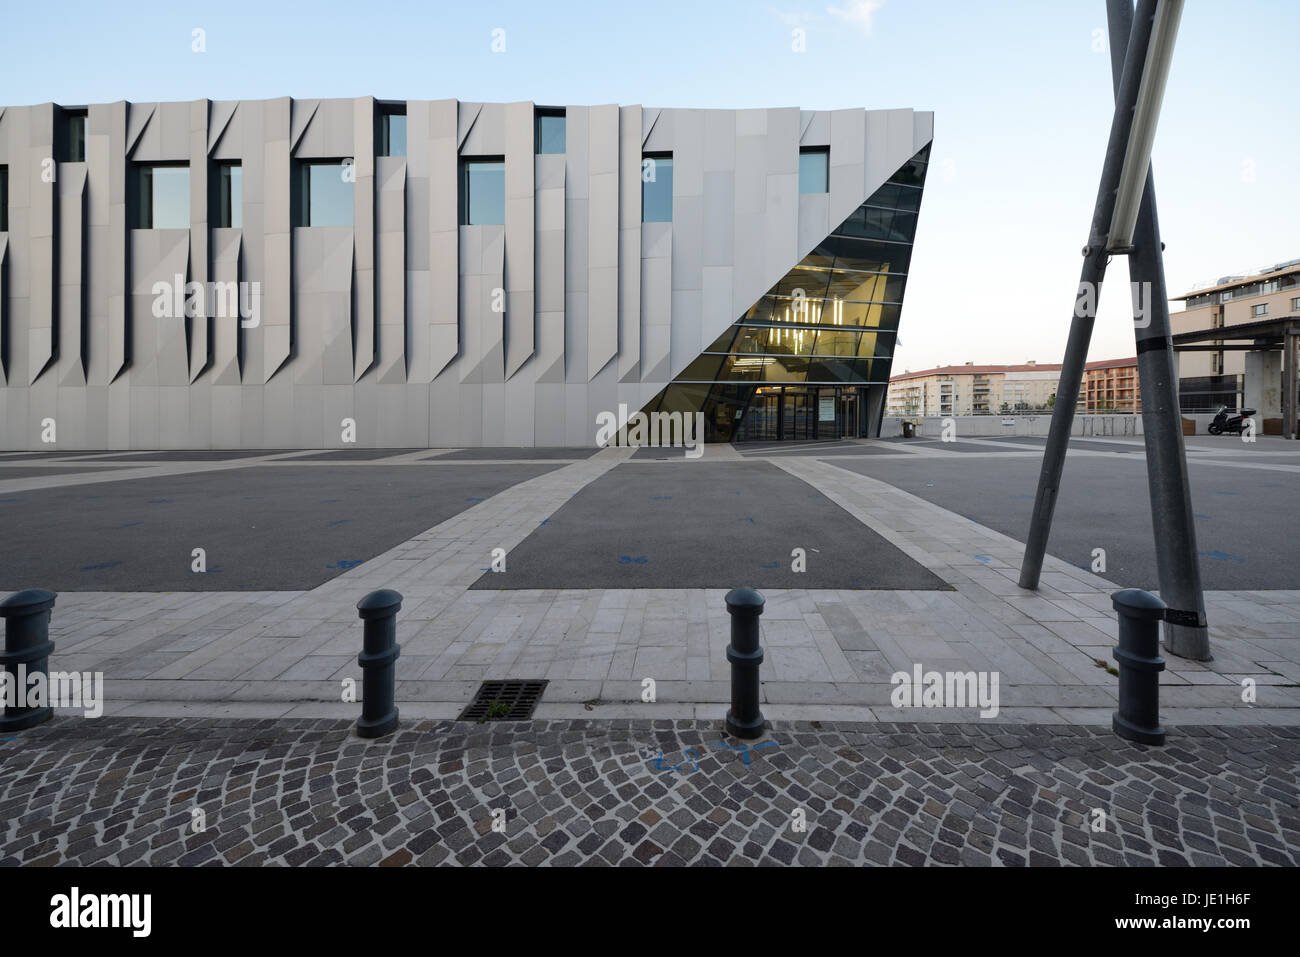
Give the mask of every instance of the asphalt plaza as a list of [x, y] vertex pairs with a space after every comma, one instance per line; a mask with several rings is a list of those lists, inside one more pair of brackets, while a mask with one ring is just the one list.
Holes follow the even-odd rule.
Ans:
[[[0, 524], [5, 530], [5, 547], [0, 553], [0, 590], [40, 587], [57, 591], [195, 591], [302, 590], [318, 585], [511, 486], [557, 468], [553, 462], [505, 465], [483, 464], [397, 466], [255, 466], [102, 482], [0, 494]], [[194, 548], [204, 548], [205, 573], [192, 571]], [[0, 470], [1, 481], [18, 469]]]
[[[642, 588], [756, 588], [942, 589], [945, 583], [862, 524], [812, 486], [767, 462], [685, 460], [677, 449], [677, 459], [664, 462], [631, 459], [582, 489], [508, 554], [505, 572], [486, 571], [473, 587], [480, 589]], [[794, 549], [804, 549], [805, 570], [796, 570]]]
[[[1295, 518], [1300, 482], [1300, 448], [1277, 438], [1261, 437], [1254, 443], [1198, 437], [1187, 439], [1187, 457], [1203, 588], [1210, 590], [1294, 589], [1300, 586], [1300, 551], [1295, 542]], [[1157, 589], [1158, 581], [1145, 454], [1142, 440], [1071, 440], [1047, 551], [1079, 568], [1092, 568], [1094, 548], [1105, 549], [1105, 577], [1129, 587]], [[1027, 536], [1041, 465], [1042, 438], [1024, 437], [961, 443], [928, 442], [906, 446], [922, 453], [864, 458], [826, 458], [838, 467], [879, 480], [1023, 542]]]

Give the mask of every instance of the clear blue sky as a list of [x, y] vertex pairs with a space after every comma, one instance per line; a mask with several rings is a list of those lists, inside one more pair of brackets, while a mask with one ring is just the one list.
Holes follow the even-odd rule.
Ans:
[[[323, 0], [310, 4], [230, 2], [212, 6], [145, 2], [78, 5], [75, 16], [56, 4], [10, 4], [0, 38], [0, 103], [135, 101], [356, 96], [688, 107], [916, 108], [936, 112], [936, 139], [907, 296], [896, 372], [942, 363], [1060, 361], [1111, 115], [1109, 56], [1093, 49], [1105, 26], [1105, 0], [1018, 2], [822, 0], [818, 2], [632, 2], [389, 3]], [[1170, 293], [1186, 292], [1198, 281], [1300, 256], [1300, 157], [1295, 44], [1300, 32], [1300, 4], [1289, 0], [1188, 1], [1153, 156]], [[1133, 354], [1125, 263], [1118, 259], [1111, 268], [1090, 356], [1095, 359]], [[806, 29], [807, 52], [792, 52], [791, 29]], [[491, 52], [492, 29], [505, 29], [506, 52]], [[191, 52], [194, 28], [206, 31], [206, 53]]]

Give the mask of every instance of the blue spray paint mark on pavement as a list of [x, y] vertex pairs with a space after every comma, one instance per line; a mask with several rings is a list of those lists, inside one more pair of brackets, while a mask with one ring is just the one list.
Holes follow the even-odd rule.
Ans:
[[977, 560], [985, 564], [989, 564], [991, 560], [991, 556], [977, 554], [977, 555], [972, 556]]
[[351, 520], [345, 519], [336, 520], [326, 523], [330, 527], [334, 527], [343, 524], [347, 523]]
[[362, 563], [362, 560], [338, 560], [337, 564], [328, 565], [324, 567], [331, 568], [349, 569]]
[[735, 746], [730, 745], [724, 740], [720, 740], [716, 743], [729, 750], [739, 751], [746, 766], [750, 765], [750, 751], [765, 748], [774, 748], [778, 747], [777, 742], [769, 740], [756, 745], [751, 748], [745, 745]]
[[90, 571], [107, 569], [124, 564], [120, 561], [113, 561], [89, 566], [85, 566], [80, 569], [83, 571]]
[[774, 569], [780, 567], [780, 562], [773, 561], [775, 562], [765, 563], [759, 566], [762, 568], [767, 569]]
[[635, 557], [624, 555], [619, 557], [618, 564], [644, 564], [648, 563], [648, 558], [645, 556], [637, 556]]
[[485, 501], [485, 498], [481, 497], [467, 497], [466, 501], [476, 502], [480, 502]]
[[[679, 765], [665, 765], [662, 751], [658, 751], [658, 756], [648, 762], [657, 771], [666, 771], [673, 770], [691, 773], [699, 769], [697, 762], [700, 755], [695, 749], [686, 749], [683, 753], [688, 760]], [[683, 770], [683, 765], [689, 765], [689, 770]]]
[[751, 524], [756, 524], [756, 523], [753, 517], [745, 516], [737, 520], [740, 521], [747, 521]]
[[1220, 550], [1198, 552], [1198, 555], [1206, 557], [1215, 560], [1226, 561], [1247, 562], [1246, 558], [1229, 554]]

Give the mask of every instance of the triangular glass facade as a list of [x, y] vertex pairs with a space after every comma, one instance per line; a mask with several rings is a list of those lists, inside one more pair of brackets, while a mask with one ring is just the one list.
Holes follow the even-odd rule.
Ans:
[[821, 439], [878, 434], [888, 382], [929, 154], [928, 145], [903, 166], [645, 407], [645, 412], [705, 412], [706, 441]]

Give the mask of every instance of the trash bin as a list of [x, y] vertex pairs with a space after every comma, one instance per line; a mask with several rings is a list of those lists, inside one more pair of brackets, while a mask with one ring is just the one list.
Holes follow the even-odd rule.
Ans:
[[914, 423], [910, 421], [904, 421], [902, 424], [902, 433], [904, 438], [914, 438]]

